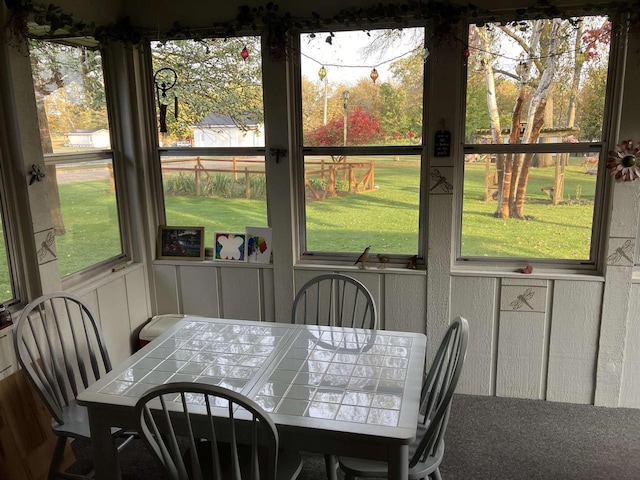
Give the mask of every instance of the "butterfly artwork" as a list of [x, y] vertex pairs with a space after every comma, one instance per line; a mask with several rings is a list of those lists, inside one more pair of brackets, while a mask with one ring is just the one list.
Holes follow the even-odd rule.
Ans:
[[246, 227], [247, 255], [248, 262], [261, 263], [270, 263], [271, 257], [272, 232], [270, 227]]
[[246, 233], [215, 233], [215, 259], [218, 260], [245, 262], [246, 260]]

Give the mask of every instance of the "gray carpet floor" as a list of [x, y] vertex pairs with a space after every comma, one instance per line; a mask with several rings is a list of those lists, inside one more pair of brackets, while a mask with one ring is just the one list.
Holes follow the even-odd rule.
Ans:
[[[640, 410], [598, 407], [539, 401], [460, 395], [456, 395], [453, 402], [451, 416], [445, 439], [446, 446], [441, 471], [444, 480], [469, 480], [474, 479], [497, 480], [605, 480], [640, 480]], [[136, 440], [136, 444], [126, 449], [122, 457], [123, 480], [164, 479], [162, 471], [140, 440]], [[306, 454], [300, 480], [326, 479], [323, 456]], [[87, 454], [88, 448], [79, 443], [74, 447], [80, 459]]]

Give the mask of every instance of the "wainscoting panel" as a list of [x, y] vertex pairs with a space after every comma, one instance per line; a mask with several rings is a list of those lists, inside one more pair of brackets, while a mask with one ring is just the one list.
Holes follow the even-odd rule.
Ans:
[[115, 365], [127, 359], [133, 352], [133, 339], [131, 338], [130, 315], [127, 300], [126, 282], [123, 276], [115, 280], [101, 286], [96, 290], [98, 303], [98, 312], [101, 322], [102, 332], [108, 347], [109, 354], [112, 364]]
[[451, 283], [451, 297], [456, 300], [452, 302], [451, 312], [452, 318], [459, 316], [465, 317], [469, 323], [470, 336], [466, 360], [460, 381], [456, 391], [460, 393], [483, 395], [492, 395], [495, 382], [495, 357], [497, 346], [496, 292], [498, 284], [498, 280], [494, 278], [482, 277], [462, 277], [454, 276]]
[[192, 266], [182, 265], [179, 267], [179, 279], [182, 309], [181, 313], [204, 316], [219, 317], [220, 313], [218, 291], [217, 269], [213, 267], [196, 265]]
[[388, 330], [395, 330], [422, 333], [426, 333], [427, 291], [427, 279], [425, 275], [405, 274], [385, 274], [380, 277], [384, 282], [384, 301], [377, 304], [379, 311], [383, 312], [384, 328]]
[[597, 349], [600, 324], [600, 317], [603, 287], [603, 283], [555, 280], [552, 298], [552, 306], [546, 400], [588, 404], [593, 402], [595, 387], [595, 372], [597, 361]]
[[499, 322], [498, 349], [496, 381], [496, 396], [535, 399], [542, 399], [543, 383], [543, 371], [546, 367], [544, 355], [546, 339], [545, 337], [546, 325], [544, 313], [515, 311], [501, 311]]
[[632, 283], [629, 313], [629, 317], [627, 321], [627, 334], [623, 367], [622, 387], [620, 405], [621, 407], [640, 408], [640, 376], [638, 373], [638, 367], [640, 364], [640, 339], [640, 284]]
[[155, 284], [156, 313], [162, 314], [165, 313], [173, 313], [180, 312], [179, 304], [177, 272], [178, 266], [170, 264], [153, 264]]
[[230, 268], [220, 268], [221, 315], [225, 318], [230, 318], [248, 320], [261, 320], [261, 310], [260, 305], [263, 300], [260, 295], [259, 280], [258, 269], [248, 268]]

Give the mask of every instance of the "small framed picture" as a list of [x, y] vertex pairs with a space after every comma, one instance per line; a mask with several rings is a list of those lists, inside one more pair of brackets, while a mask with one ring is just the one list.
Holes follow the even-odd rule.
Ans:
[[240, 262], [246, 262], [246, 235], [244, 232], [240, 233], [227, 233], [218, 232], [214, 234], [214, 260], [220, 260]]
[[204, 260], [204, 227], [163, 226], [160, 226], [158, 231], [157, 248], [157, 255], [158, 259], [166, 259], [199, 260]]
[[272, 230], [268, 227], [252, 227], [246, 226], [247, 244], [247, 258], [248, 262], [261, 263], [270, 263], [271, 259], [272, 243]]

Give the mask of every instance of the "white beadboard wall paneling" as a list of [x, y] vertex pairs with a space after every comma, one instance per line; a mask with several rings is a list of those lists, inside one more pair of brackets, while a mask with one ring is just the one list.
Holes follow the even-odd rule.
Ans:
[[182, 311], [178, 313], [203, 316], [214, 317], [220, 317], [220, 312], [218, 298], [218, 294], [216, 268], [208, 265], [182, 265], [179, 267], [180, 272], [179, 277]]
[[426, 260], [427, 264], [427, 281], [426, 296], [427, 300], [426, 321], [427, 348], [426, 363], [430, 365], [448, 326], [450, 317], [449, 308], [456, 300], [450, 296], [451, 282], [450, 272], [451, 238], [452, 220], [451, 216], [452, 206], [452, 195], [429, 195], [428, 255]]
[[130, 332], [129, 339], [132, 353], [137, 349], [139, 332], [142, 327], [151, 316], [151, 311], [149, 303], [149, 290], [147, 282], [148, 277], [146, 273], [146, 268], [131, 269], [124, 277], [127, 299], [127, 305], [129, 313], [129, 324]]
[[423, 275], [386, 274], [381, 276], [384, 282], [384, 303], [378, 303], [378, 310], [384, 312], [384, 328], [388, 330], [405, 331], [409, 332], [426, 333], [427, 291], [427, 277]]
[[451, 296], [452, 300], [451, 313], [452, 318], [459, 316], [465, 317], [469, 323], [469, 342], [466, 360], [456, 392], [460, 393], [478, 395], [493, 395], [495, 384], [495, 378], [494, 357], [497, 350], [497, 324], [496, 299], [498, 291], [498, 282], [496, 278], [482, 277], [467, 277], [457, 276], [451, 278]]
[[103, 285], [96, 291], [98, 304], [98, 315], [100, 316], [102, 332], [108, 349], [111, 362], [115, 365], [127, 359], [132, 353], [131, 327], [129, 322], [130, 314], [127, 301], [126, 283], [123, 277], [119, 277], [115, 280]]
[[595, 387], [595, 375], [603, 284], [594, 282], [562, 281], [554, 280], [549, 351], [549, 360], [547, 372], [547, 388], [546, 399], [551, 401], [588, 404], [593, 402]]
[[533, 399], [542, 399], [543, 368], [546, 368], [544, 356], [545, 346], [545, 322], [546, 318], [544, 313], [517, 311], [501, 311], [499, 322], [498, 353], [496, 379], [496, 396]]
[[629, 312], [626, 354], [624, 360], [620, 406], [631, 408], [640, 408], [640, 376], [638, 373], [638, 367], [640, 364], [640, 284], [633, 283], [631, 293], [631, 301]]
[[261, 311], [260, 304], [263, 300], [260, 296], [260, 290], [258, 282], [259, 278], [257, 271], [254, 269], [244, 268], [220, 267], [220, 290], [222, 295], [221, 304], [221, 317], [245, 320], [261, 320], [260, 315]]
[[263, 301], [261, 303], [263, 308], [262, 317], [262, 321], [273, 322], [279, 321], [288, 323], [290, 319], [287, 315], [286, 318], [276, 318], [274, 283], [274, 270], [269, 268], [270, 269], [259, 269], [259, 276]]
[[18, 369], [17, 359], [15, 357], [13, 342], [13, 327], [10, 326], [0, 330], [0, 380], [10, 375]]
[[155, 283], [155, 297], [156, 309], [155, 314], [159, 314], [182, 313], [179, 302], [178, 277], [177, 266], [172, 264], [154, 264], [153, 268]]

